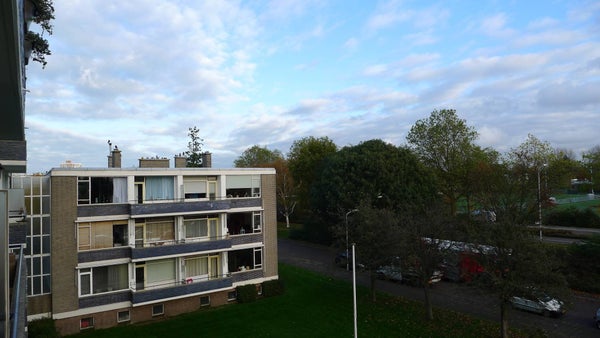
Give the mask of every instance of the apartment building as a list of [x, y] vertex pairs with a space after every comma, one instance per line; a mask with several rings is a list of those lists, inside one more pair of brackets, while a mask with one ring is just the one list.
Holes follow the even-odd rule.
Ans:
[[206, 306], [217, 306], [236, 301], [236, 286], [254, 284], [260, 294], [262, 282], [279, 278], [277, 268], [275, 170], [270, 168], [256, 169], [241, 169], [185, 168], [185, 159], [175, 158], [175, 168], [169, 168], [169, 158], [140, 159], [138, 168], [120, 168], [120, 150], [111, 151], [108, 168], [90, 168], [71, 166], [53, 169], [45, 176], [22, 175], [13, 177], [13, 187], [24, 189], [29, 223], [27, 258], [28, 274], [28, 312], [31, 318], [51, 316], [61, 334], [72, 334], [92, 327], [105, 328], [124, 323], [137, 323], [176, 315]]

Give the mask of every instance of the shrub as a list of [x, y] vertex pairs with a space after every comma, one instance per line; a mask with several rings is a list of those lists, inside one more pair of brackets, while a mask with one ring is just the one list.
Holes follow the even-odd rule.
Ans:
[[289, 237], [292, 239], [302, 240], [319, 244], [328, 245], [332, 244], [332, 236], [330, 231], [327, 225], [314, 219], [310, 219], [305, 222], [302, 228], [298, 229], [291, 229]]
[[50, 318], [46, 318], [44, 319], [40, 319], [32, 321], [28, 323], [28, 338], [51, 338], [60, 337], [56, 329], [54, 320]]
[[249, 285], [238, 286], [236, 290], [237, 292], [237, 301], [240, 303], [247, 303], [254, 302], [257, 298], [257, 290], [255, 284], [251, 284]]
[[600, 217], [592, 210], [588, 208], [581, 210], [574, 207], [569, 207], [564, 209], [558, 210], [551, 213], [546, 217], [546, 224], [549, 224], [559, 226], [582, 227], [589, 227], [600, 228]]
[[264, 297], [268, 297], [280, 295], [284, 293], [283, 281], [279, 280], [275, 280], [265, 281], [263, 284], [263, 295]]

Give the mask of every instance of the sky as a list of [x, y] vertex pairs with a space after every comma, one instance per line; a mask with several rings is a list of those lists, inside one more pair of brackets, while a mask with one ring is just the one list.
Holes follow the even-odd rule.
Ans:
[[89, 167], [107, 167], [108, 139], [122, 151], [122, 167], [136, 167], [140, 157], [170, 157], [188, 150], [189, 128], [196, 126], [203, 141], [202, 151], [211, 152], [213, 168], [229, 168], [246, 149], [256, 145], [287, 154], [293, 142], [308, 136], [328, 137], [341, 148], [376, 138], [398, 146], [406, 145], [406, 135], [417, 120], [426, 119], [436, 109], [456, 109], [457, 115], [478, 132], [477, 144], [504, 153], [524, 142], [529, 133], [557, 148], [572, 150], [577, 156], [600, 142], [600, 1], [524, 0], [401, 1], [339, 0], [210, 1], [160, 0], [54, 0], [55, 16], [53, 34], [48, 37], [51, 51], [46, 68], [31, 60], [27, 67], [26, 136], [28, 147], [28, 173], [45, 172], [68, 160]]

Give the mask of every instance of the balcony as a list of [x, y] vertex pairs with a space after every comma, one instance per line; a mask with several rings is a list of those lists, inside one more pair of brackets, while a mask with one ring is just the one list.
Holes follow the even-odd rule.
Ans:
[[206, 241], [199, 241], [191, 242], [185, 240], [175, 241], [152, 242], [153, 246], [134, 248], [131, 251], [131, 259], [142, 259], [152, 257], [156, 257], [174, 255], [179, 255], [189, 253], [219, 250], [231, 248], [232, 244], [231, 240], [226, 238], [217, 239]]
[[150, 217], [155, 215], [178, 214], [200, 212], [207, 211], [205, 212], [215, 211], [215, 212], [239, 208], [260, 207], [262, 202], [260, 198], [243, 198], [239, 199], [210, 200], [198, 201], [183, 201], [179, 200], [138, 204], [132, 204], [131, 207], [130, 214], [135, 217]]
[[173, 283], [155, 288], [136, 291], [132, 293], [132, 304], [137, 304], [159, 300], [183, 296], [187, 296], [191, 294], [205, 292], [213, 290], [223, 289], [232, 287], [232, 278], [228, 276], [223, 276], [222, 278], [212, 279], [204, 281], [191, 282], [183, 280], [179, 283]]
[[79, 299], [79, 308], [91, 307], [104, 305], [129, 301], [131, 301], [132, 295], [132, 290], [125, 290], [107, 293], [88, 296]]
[[132, 249], [126, 245], [121, 247], [116, 247], [109, 249], [103, 249], [83, 251], [78, 252], [78, 262], [82, 263], [106, 260], [118, 259], [125, 258], [130, 258]]

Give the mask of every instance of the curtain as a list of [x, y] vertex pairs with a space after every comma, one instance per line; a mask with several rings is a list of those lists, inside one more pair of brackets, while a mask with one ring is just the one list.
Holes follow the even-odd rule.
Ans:
[[146, 193], [145, 200], [170, 200], [174, 199], [174, 181], [173, 177], [165, 177], [145, 177]]
[[147, 281], [148, 284], [157, 283], [161, 283], [173, 281], [175, 280], [175, 259], [167, 259], [169, 260], [164, 260], [149, 262], [146, 263]]
[[125, 178], [113, 178], [113, 203], [126, 203], [127, 201], [127, 179]]
[[174, 222], [171, 220], [167, 221], [146, 223], [146, 241], [169, 240], [174, 240]]
[[185, 224], [185, 237], [187, 238], [208, 237], [208, 230], [207, 223], [206, 219], [196, 219], [194, 220], [186, 220], [184, 224]]
[[121, 264], [123, 265], [109, 266], [108, 269], [108, 291], [126, 289], [128, 286], [128, 281], [127, 264]]
[[207, 275], [208, 273], [208, 257], [199, 257], [197, 258], [185, 259], [185, 265], [186, 277], [191, 277]]

